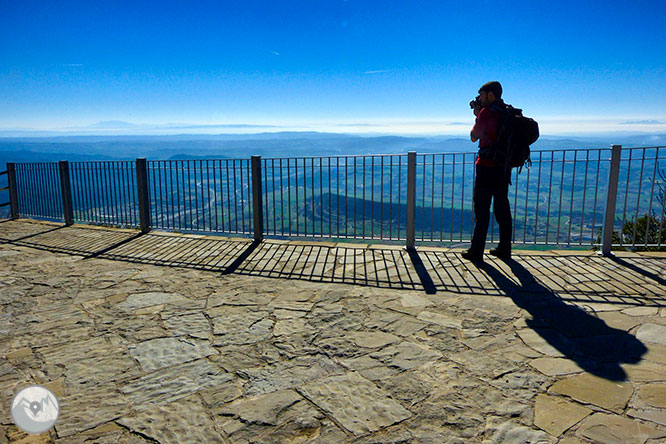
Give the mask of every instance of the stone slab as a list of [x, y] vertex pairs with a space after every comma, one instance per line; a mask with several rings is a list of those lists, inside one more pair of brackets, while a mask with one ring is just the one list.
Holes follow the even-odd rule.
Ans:
[[616, 412], [622, 412], [633, 392], [632, 384], [611, 381], [586, 373], [558, 381], [549, 388], [548, 393], [566, 395], [578, 401], [595, 405]]
[[157, 405], [149, 409], [130, 416], [121, 417], [118, 422], [133, 431], [150, 438], [161, 444], [181, 444], [187, 442], [207, 443], [224, 442], [222, 435], [216, 428], [208, 409], [198, 397], [191, 396], [167, 405]]
[[636, 334], [637, 340], [665, 345], [666, 345], [666, 326], [656, 324], [648, 323], [641, 326], [638, 330]]
[[551, 435], [555, 436], [559, 436], [574, 425], [590, 414], [592, 410], [558, 397], [549, 396], [544, 394], [539, 394], [536, 399], [534, 424]]
[[649, 439], [661, 438], [666, 436], [666, 432], [662, 432], [649, 425], [617, 415], [613, 415], [602, 413], [595, 413], [584, 421], [578, 431], [580, 435], [595, 442], [607, 444], [643, 444]]
[[234, 379], [232, 375], [224, 372], [205, 359], [178, 365], [154, 372], [128, 382], [120, 388], [121, 392], [126, 395], [133, 407], [138, 411], [143, 411], [151, 408], [155, 405], [168, 404], [195, 392], [214, 386], [228, 383]]
[[402, 421], [412, 416], [410, 412], [393, 400], [382, 390], [356, 372], [352, 372], [344, 375], [332, 377], [309, 383], [296, 389], [302, 394], [326, 413], [333, 416], [338, 422], [353, 434], [358, 435], [376, 431]]
[[142, 342], [134, 346], [129, 347], [129, 352], [139, 363], [144, 370], [151, 371], [194, 360], [218, 353], [215, 349], [209, 345], [208, 341], [191, 338], [157, 338], [151, 340]]

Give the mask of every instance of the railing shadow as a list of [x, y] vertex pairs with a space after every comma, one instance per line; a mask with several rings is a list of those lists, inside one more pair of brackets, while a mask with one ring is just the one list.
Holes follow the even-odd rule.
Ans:
[[[174, 234], [154, 231], [141, 235], [136, 231], [84, 226], [58, 227], [18, 220], [15, 226], [9, 224], [0, 231], [0, 237], [7, 243], [56, 252], [137, 263], [189, 268], [222, 273], [369, 286], [390, 289], [424, 291], [432, 295], [440, 292], [505, 297], [509, 287], [500, 285], [485, 269], [463, 260], [458, 252], [421, 246], [417, 251], [406, 251], [402, 247], [346, 245], [340, 243], [270, 240], [258, 243], [248, 239], [232, 239], [223, 237]], [[666, 306], [666, 289], [657, 272], [641, 270], [641, 266], [651, 270], [666, 270], [666, 260], [640, 256], [632, 266], [638, 270], [619, 265], [609, 259], [588, 254], [562, 256], [553, 253], [516, 256], [522, 267], [529, 271], [541, 287], [560, 300], [581, 303], [610, 303], [631, 306]], [[487, 256], [487, 262], [510, 278], [510, 270], [494, 257]], [[20, 232], [33, 231], [29, 236], [18, 236]]]
[[527, 325], [540, 335], [544, 340], [567, 358], [574, 361], [585, 371], [613, 381], [626, 381], [626, 374], [620, 363], [640, 363], [641, 357], [648, 349], [634, 336], [625, 331], [608, 326], [604, 321], [575, 305], [565, 303], [551, 290], [540, 283], [528, 270], [515, 260], [507, 260], [507, 264], [520, 283], [515, 283], [499, 270], [486, 263], [480, 266], [514, 302], [517, 306], [527, 311], [533, 318], [526, 321]]

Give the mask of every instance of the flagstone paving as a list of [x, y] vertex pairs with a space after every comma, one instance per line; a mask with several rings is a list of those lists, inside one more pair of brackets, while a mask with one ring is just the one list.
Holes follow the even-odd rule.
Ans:
[[[382, 443], [491, 444], [666, 443], [666, 254], [619, 252], [614, 260], [584, 251], [517, 252], [513, 261], [503, 262], [489, 256], [483, 265], [462, 261], [459, 249], [424, 247], [411, 254], [395, 246], [276, 241], [253, 244], [249, 240], [164, 233], [137, 235], [137, 231], [19, 220], [0, 223], [0, 443]], [[54, 391], [60, 402], [60, 416], [54, 428], [41, 435], [27, 435], [12, 424], [8, 407], [17, 389], [39, 383]]]

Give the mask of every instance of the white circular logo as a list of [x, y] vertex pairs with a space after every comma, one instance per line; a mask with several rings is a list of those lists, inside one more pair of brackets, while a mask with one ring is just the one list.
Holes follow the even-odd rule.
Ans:
[[57, 420], [59, 413], [59, 405], [56, 396], [49, 390], [41, 386], [33, 385], [20, 390], [15, 396], [12, 403], [11, 413], [12, 419], [16, 426], [27, 433], [34, 434], [40, 434], [45, 432], [51, 428]]

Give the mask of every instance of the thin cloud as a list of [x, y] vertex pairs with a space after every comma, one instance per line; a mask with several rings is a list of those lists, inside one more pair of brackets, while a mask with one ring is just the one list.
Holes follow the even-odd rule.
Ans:
[[81, 67], [85, 65], [78, 63], [66, 63], [68, 64], [64, 64], [61, 66], [70, 67]]
[[376, 74], [387, 73], [393, 71], [389, 69], [385, 70], [372, 70], [366, 71], [363, 73], [369, 75]]
[[277, 56], [281, 56], [279, 55], [281, 54], [275, 51], [271, 51], [273, 55]]
[[659, 125], [666, 124], [666, 121], [662, 120], [635, 120], [633, 121], [627, 121], [619, 123], [622, 125]]

